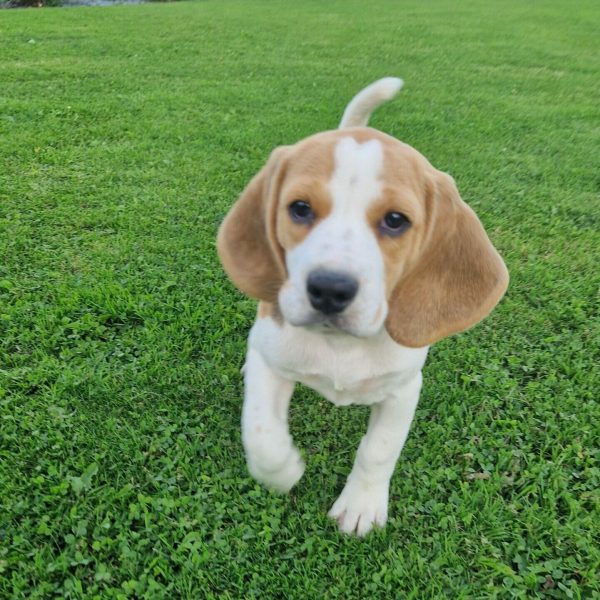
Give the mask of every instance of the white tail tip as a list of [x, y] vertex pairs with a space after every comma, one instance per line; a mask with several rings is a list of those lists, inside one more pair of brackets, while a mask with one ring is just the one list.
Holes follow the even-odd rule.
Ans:
[[391, 100], [400, 90], [404, 83], [402, 79], [393, 77], [387, 77], [376, 81], [358, 93], [347, 106], [340, 123], [339, 128], [344, 128], [358, 126], [366, 126], [373, 111], [380, 105], [387, 101]]

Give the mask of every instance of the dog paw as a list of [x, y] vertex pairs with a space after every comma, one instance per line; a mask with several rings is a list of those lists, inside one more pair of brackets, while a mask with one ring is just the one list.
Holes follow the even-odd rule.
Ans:
[[270, 489], [278, 492], [287, 493], [301, 478], [305, 469], [305, 464], [298, 450], [292, 446], [290, 450], [283, 456], [283, 461], [279, 455], [276, 461], [257, 461], [248, 455], [247, 460], [248, 469], [251, 475], [258, 481]]
[[387, 520], [388, 494], [388, 484], [372, 486], [350, 479], [329, 512], [329, 516], [337, 521], [340, 529], [343, 533], [365, 536], [374, 526], [383, 527]]

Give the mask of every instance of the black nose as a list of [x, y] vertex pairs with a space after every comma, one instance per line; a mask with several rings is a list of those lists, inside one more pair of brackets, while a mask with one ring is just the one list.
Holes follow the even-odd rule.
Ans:
[[325, 314], [341, 313], [352, 301], [358, 290], [358, 282], [352, 277], [346, 274], [333, 271], [316, 270], [309, 274], [307, 281], [307, 291], [312, 307]]

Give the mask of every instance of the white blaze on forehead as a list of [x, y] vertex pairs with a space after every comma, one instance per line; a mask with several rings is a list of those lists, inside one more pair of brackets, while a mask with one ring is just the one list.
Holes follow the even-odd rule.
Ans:
[[335, 146], [335, 166], [328, 186], [332, 201], [332, 209], [329, 215], [316, 223], [304, 240], [286, 253], [286, 264], [288, 268], [288, 280], [279, 293], [279, 304], [285, 321], [297, 326], [319, 323], [320, 316], [311, 305], [307, 292], [307, 279], [310, 273], [320, 269], [348, 274], [359, 282], [358, 292], [351, 304], [338, 318], [338, 325], [342, 330], [358, 336], [370, 336], [380, 331], [387, 314], [385, 287], [384, 264], [376, 235], [365, 216], [368, 208], [382, 194], [383, 184], [379, 177], [383, 174], [384, 160], [383, 145], [377, 140], [370, 140], [361, 144], [350, 136], [345, 136]]
[[371, 140], [361, 144], [350, 137], [344, 137], [337, 145], [335, 151], [335, 170], [329, 183], [329, 187], [333, 200], [333, 210], [337, 212], [341, 208], [345, 211], [359, 209], [363, 214], [371, 202], [378, 197], [381, 191], [381, 183], [379, 179], [379, 175], [383, 168], [383, 150], [379, 140]]

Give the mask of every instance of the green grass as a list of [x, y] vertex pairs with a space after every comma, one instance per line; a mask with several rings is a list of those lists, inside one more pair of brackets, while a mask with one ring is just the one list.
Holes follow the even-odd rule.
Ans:
[[[600, 541], [599, 287], [600, 207], [598, 10], [596, 2], [495, 3], [434, 1], [214, 2], [105, 8], [3, 11], [0, 20], [0, 598], [461, 598], [600, 597]], [[336, 126], [347, 101], [364, 85], [383, 75], [401, 75], [407, 83], [399, 99], [376, 112], [371, 124], [417, 147], [439, 168], [452, 172], [465, 199], [475, 208], [507, 262], [512, 276], [510, 291], [492, 316], [474, 330], [439, 343], [431, 352], [416, 420], [392, 481], [388, 527], [362, 540], [340, 535], [325, 514], [342, 487], [369, 414], [362, 408], [336, 409], [310, 391], [296, 390], [290, 426], [309, 464], [305, 477], [290, 496], [273, 496], [247, 477], [240, 439], [241, 364], [255, 305], [232, 288], [218, 264], [213, 243], [217, 226], [239, 192], [275, 146]]]

